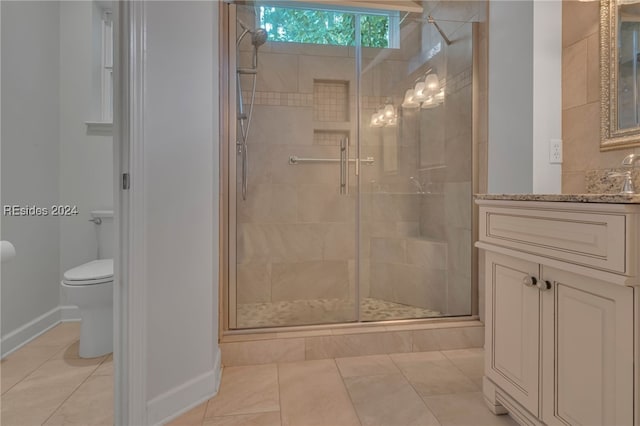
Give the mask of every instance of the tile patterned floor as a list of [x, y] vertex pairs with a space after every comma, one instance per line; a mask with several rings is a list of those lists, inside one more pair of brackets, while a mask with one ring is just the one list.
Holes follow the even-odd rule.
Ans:
[[227, 367], [224, 371], [221, 387], [217, 396], [193, 409], [169, 424], [171, 426], [344, 426], [486, 426], [499, 425], [510, 426], [518, 424], [508, 416], [493, 416], [485, 406], [481, 390], [483, 363], [483, 349], [463, 349], [458, 350], [356, 357], [251, 366]]
[[[479, 349], [457, 350], [368, 356], [225, 368], [219, 393], [215, 397], [191, 410], [169, 424], [175, 426], [424, 426], [431, 425], [454, 426], [517, 425], [510, 417], [492, 415], [484, 404], [480, 388], [483, 364], [483, 351]], [[106, 426], [112, 424], [112, 358], [107, 356], [86, 360], [77, 357], [79, 328], [77, 323], [65, 323], [54, 328], [3, 360], [1, 365], [2, 387], [2, 406], [0, 423], [4, 426], [61, 425]]]
[[88, 359], [78, 358], [79, 323], [68, 322], [60, 324], [5, 358], [0, 365], [0, 372], [2, 388], [0, 422], [3, 426], [60, 425], [99, 426], [112, 424], [113, 388], [113, 368], [111, 355]]
[[[278, 302], [238, 304], [237, 321], [239, 328], [252, 328], [294, 325], [320, 324], [329, 322], [336, 323], [354, 321], [354, 302], [346, 299], [312, 299], [308, 300], [282, 301]], [[373, 298], [364, 298], [361, 303], [362, 321], [373, 321], [424, 318], [440, 316], [440, 312], [424, 308], [400, 304]]]

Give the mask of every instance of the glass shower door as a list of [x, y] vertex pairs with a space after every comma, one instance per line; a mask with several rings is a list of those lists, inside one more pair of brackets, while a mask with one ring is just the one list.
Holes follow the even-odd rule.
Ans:
[[235, 267], [231, 274], [230, 295], [230, 328], [250, 328], [335, 323], [356, 321], [356, 201], [358, 189], [355, 177], [356, 87], [356, 69], [352, 46], [282, 41], [276, 37], [282, 32], [277, 26], [293, 16], [300, 20], [305, 15], [325, 20], [328, 28], [345, 20], [354, 20], [354, 15], [326, 10], [276, 8], [259, 3], [232, 7], [230, 27], [237, 28], [235, 39], [230, 41], [230, 50], [237, 52], [236, 63], [229, 74], [238, 76], [230, 93], [236, 93], [235, 117], [231, 119], [235, 132], [229, 163], [236, 181], [230, 199], [235, 211]]
[[[362, 166], [360, 180], [361, 196], [360, 219], [360, 321], [411, 319], [471, 314], [472, 280], [472, 111], [473, 24], [450, 21], [445, 27], [451, 40], [445, 39], [429, 19], [428, 11], [405, 14], [399, 26], [402, 35], [396, 48], [363, 48], [360, 135], [361, 159], [370, 156], [380, 160], [370, 167]], [[444, 6], [437, 14], [447, 16]]]

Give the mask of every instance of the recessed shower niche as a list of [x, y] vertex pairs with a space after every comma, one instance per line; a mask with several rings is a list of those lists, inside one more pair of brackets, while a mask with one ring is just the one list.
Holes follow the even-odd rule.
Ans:
[[349, 122], [349, 81], [327, 80], [318, 80], [314, 79], [313, 88], [313, 103], [314, 121], [325, 122]]

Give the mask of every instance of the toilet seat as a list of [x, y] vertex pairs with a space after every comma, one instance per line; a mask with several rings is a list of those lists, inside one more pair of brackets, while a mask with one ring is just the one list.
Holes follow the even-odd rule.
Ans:
[[99, 259], [84, 264], [71, 269], [65, 272], [63, 278], [63, 284], [70, 286], [80, 286], [101, 284], [111, 282], [113, 281], [113, 259]]

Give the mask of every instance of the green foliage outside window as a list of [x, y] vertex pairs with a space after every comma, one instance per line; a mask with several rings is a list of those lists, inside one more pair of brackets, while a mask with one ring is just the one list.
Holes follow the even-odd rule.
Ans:
[[[355, 45], [355, 14], [325, 10], [313, 10], [297, 9], [263, 6], [260, 10], [260, 26], [268, 30], [268, 41], [307, 43], [351, 46]], [[381, 15], [364, 15], [361, 19], [361, 37], [363, 46], [383, 48], [389, 46], [389, 17]]]

